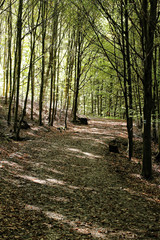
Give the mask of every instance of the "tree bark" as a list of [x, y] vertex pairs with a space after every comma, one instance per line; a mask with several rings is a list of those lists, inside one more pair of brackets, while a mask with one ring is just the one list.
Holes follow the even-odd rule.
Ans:
[[17, 54], [15, 60], [16, 62], [17, 60], [17, 71], [15, 76], [16, 82], [16, 88], [17, 86], [16, 95], [16, 106], [15, 110], [14, 127], [14, 132], [16, 133], [18, 117], [19, 101], [19, 93], [20, 81], [21, 65], [21, 47], [22, 41], [21, 43], [22, 29], [22, 16], [23, 4], [23, 0], [19, 0], [19, 8], [18, 12], [17, 29], [17, 47], [16, 45], [17, 50]]
[[128, 13], [128, 0], [125, 0], [125, 27], [126, 45], [126, 54], [127, 68], [128, 84], [128, 88], [129, 104], [129, 113], [127, 121], [128, 135], [129, 147], [128, 145], [129, 155], [129, 159], [131, 159], [133, 154], [133, 119], [132, 114], [133, 116], [132, 96], [132, 87], [131, 74], [131, 70], [130, 53], [129, 39], [129, 35], [128, 18], [129, 18]]
[[81, 72], [81, 33], [78, 25], [77, 36], [77, 62], [76, 67], [77, 67], [76, 71], [77, 75], [76, 73], [75, 86], [75, 93], [74, 102], [73, 117], [73, 122], [76, 122], [76, 116], [78, 107], [78, 103], [79, 89], [80, 80]]
[[153, 141], [156, 142], [157, 142], [157, 136], [156, 121], [156, 102], [157, 100], [156, 95], [157, 79], [157, 47], [155, 47], [153, 62], [153, 73], [154, 77], [153, 88], [153, 95], [152, 104], [153, 102], [152, 111], [152, 123], [153, 121], [152, 128], [152, 133]]
[[42, 120], [43, 102], [43, 100], [44, 96], [43, 98], [44, 84], [45, 68], [45, 45], [46, 29], [46, 3], [45, 1], [41, 1], [42, 17], [42, 62], [41, 79], [40, 93], [39, 102], [39, 124], [40, 126], [43, 125]]
[[143, 161], [142, 174], [144, 178], [148, 179], [152, 177], [152, 169], [151, 150], [151, 123], [152, 101], [152, 64], [153, 52], [154, 40], [154, 36], [156, 25], [156, 18], [157, 0], [150, 1], [150, 7], [147, 0], [143, 0], [142, 5], [142, 16], [143, 30], [144, 58], [144, 74], [143, 78], [144, 96], [144, 124], [143, 145]]
[[[127, 0], [125, 0], [125, 4], [126, 8], [125, 13], [123, 13], [123, 3], [121, 0], [121, 19], [122, 37], [122, 47], [123, 61], [123, 65], [124, 85], [124, 89], [123, 91], [125, 100], [126, 116], [127, 123], [128, 139], [128, 151], [129, 159], [131, 160], [133, 152], [133, 122], [132, 117], [130, 111], [132, 111], [132, 95], [131, 76], [130, 64], [129, 47], [129, 42], [128, 23], [128, 12], [127, 8], [128, 4]], [[123, 22], [124, 14], [125, 16], [125, 28]], [[128, 95], [129, 97], [129, 104], [128, 101]], [[128, 88], [127, 86], [128, 83]]]
[[[30, 61], [28, 74], [27, 89], [25, 98], [24, 105], [21, 118], [20, 119], [18, 128], [16, 132], [16, 140], [19, 140], [20, 137], [19, 137], [22, 121], [23, 123], [24, 118], [26, 115], [26, 111], [28, 98], [30, 86], [30, 83], [32, 75], [32, 67], [34, 55], [36, 38], [36, 33], [37, 27], [36, 27], [33, 34], [33, 40], [31, 48], [31, 52]], [[38, 23], [40, 15], [40, 11], [39, 13], [37, 23]]]

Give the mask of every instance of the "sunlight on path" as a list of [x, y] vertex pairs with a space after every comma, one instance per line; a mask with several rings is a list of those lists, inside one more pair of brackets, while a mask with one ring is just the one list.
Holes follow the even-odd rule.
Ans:
[[110, 228], [105, 228], [99, 227], [96, 225], [92, 223], [88, 222], [83, 222], [78, 219], [74, 220], [76, 221], [71, 221], [65, 216], [56, 212], [48, 211], [44, 211], [40, 208], [32, 205], [26, 205], [25, 208], [27, 210], [42, 212], [49, 218], [54, 220], [60, 222], [60, 224], [65, 224], [69, 225], [72, 229], [72, 230], [84, 235], [90, 235], [94, 238], [107, 239], [109, 238], [107, 237], [122, 236], [126, 239], [135, 239], [136, 236], [137, 235], [129, 231], [121, 231], [117, 229], [117, 231], [114, 230]]
[[93, 158], [101, 158], [102, 156], [101, 155], [97, 155], [87, 152], [85, 152], [79, 149], [73, 148], [68, 148], [65, 150], [72, 152], [74, 152], [82, 154], [86, 156], [87, 156], [87, 157], [92, 159]]
[[53, 186], [53, 187], [57, 185], [60, 186], [64, 186], [70, 189], [80, 190], [82, 189], [87, 191], [91, 191], [95, 189], [87, 187], [80, 187], [68, 184], [67, 183], [67, 182], [60, 180], [55, 179], [51, 178], [53, 179], [49, 179], [43, 180], [32, 176], [24, 175], [17, 175], [17, 177], [22, 178], [26, 180], [28, 180], [32, 182], [44, 185]]

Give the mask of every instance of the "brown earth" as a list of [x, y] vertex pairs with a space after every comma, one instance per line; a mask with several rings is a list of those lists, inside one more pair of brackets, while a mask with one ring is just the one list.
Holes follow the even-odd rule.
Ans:
[[[57, 129], [59, 123], [56, 122], [54, 127], [43, 126], [41, 127], [30, 121], [31, 129], [22, 131], [22, 136], [27, 138], [23, 141], [17, 142], [6, 138], [7, 126], [3, 106], [1, 106], [1, 113], [0, 124], [1, 128], [0, 163], [0, 240], [25, 239], [36, 240], [53, 240], [57, 239], [64, 240], [91, 239], [141, 239], [145, 240], [160, 239], [160, 166], [154, 162], [153, 167], [153, 179], [149, 181], [144, 180], [141, 176], [142, 140], [136, 129], [133, 161], [129, 161], [127, 157], [127, 140], [126, 123], [123, 121], [100, 119], [91, 119], [88, 126], [80, 125], [74, 125], [70, 122], [66, 131], [62, 128]], [[109, 152], [108, 144], [112, 139], [116, 139], [120, 153], [118, 154]], [[153, 145], [153, 152], [156, 151]]]

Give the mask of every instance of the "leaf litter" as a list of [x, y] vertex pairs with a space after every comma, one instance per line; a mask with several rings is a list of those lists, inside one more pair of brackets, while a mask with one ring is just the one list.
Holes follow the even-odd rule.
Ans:
[[[26, 134], [32, 133], [32, 138], [27, 141], [16, 142], [12, 141], [8, 142], [1, 142], [0, 169], [0, 239], [22, 239], [52, 240], [57, 239], [65, 240], [92, 239], [160, 239], [160, 166], [154, 162], [154, 177], [149, 183], [140, 176], [141, 168], [141, 152], [137, 152], [141, 145], [138, 139], [135, 139], [134, 156], [133, 161], [128, 161], [127, 154], [126, 138], [127, 134], [125, 122], [100, 119], [91, 119], [88, 126], [68, 124], [69, 130], [59, 132], [56, 127], [50, 127], [46, 128], [35, 126], [23, 133]], [[116, 139], [120, 150], [120, 154], [110, 153], [108, 149], [108, 144], [111, 139]]]

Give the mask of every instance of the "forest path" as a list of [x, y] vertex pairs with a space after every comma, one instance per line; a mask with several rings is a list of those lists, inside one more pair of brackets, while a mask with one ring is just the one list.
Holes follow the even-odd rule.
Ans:
[[[138, 158], [134, 158], [132, 162], [129, 162], [126, 155], [126, 126], [124, 122], [107, 120], [90, 120], [88, 126], [79, 126], [70, 124], [68, 130], [40, 127], [33, 127], [29, 130], [30, 140], [12, 143], [6, 149], [6, 155], [2, 160], [0, 166], [0, 186], [1, 190], [0, 197], [0, 239], [24, 239], [53, 240], [58, 239], [62, 240], [91, 239], [160, 239], [160, 220], [159, 216], [160, 210], [160, 198], [159, 200], [160, 187], [159, 182], [153, 181], [149, 183], [141, 178], [140, 174], [140, 166]], [[111, 140], [117, 138], [119, 142], [120, 154], [109, 153], [107, 143]]]

